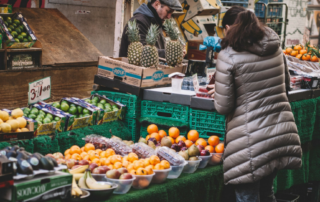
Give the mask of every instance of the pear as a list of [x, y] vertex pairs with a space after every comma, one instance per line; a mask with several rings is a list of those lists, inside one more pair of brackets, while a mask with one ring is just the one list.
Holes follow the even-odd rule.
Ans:
[[184, 158], [185, 160], [189, 160], [189, 156], [187, 152], [185, 151], [180, 151], [178, 154]]
[[154, 149], [156, 149], [156, 144], [155, 146], [154, 142], [150, 141], [148, 141], [148, 146]]
[[172, 144], [171, 140], [167, 137], [163, 137], [165, 138], [162, 138], [161, 142], [161, 146], [167, 146], [165, 147], [171, 148]]
[[200, 152], [198, 148], [196, 147], [198, 146], [193, 145], [188, 149], [188, 153], [190, 157], [199, 156], [200, 154]]
[[141, 142], [147, 144], [147, 140], [145, 138], [141, 137], [140, 138], [138, 142]]

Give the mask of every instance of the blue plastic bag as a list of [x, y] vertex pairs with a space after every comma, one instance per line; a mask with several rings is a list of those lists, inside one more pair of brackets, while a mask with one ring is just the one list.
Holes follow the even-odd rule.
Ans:
[[199, 50], [206, 50], [208, 46], [209, 47], [213, 47], [213, 51], [216, 52], [220, 52], [221, 50], [221, 39], [222, 38], [209, 36], [204, 39], [203, 45], [200, 45]]

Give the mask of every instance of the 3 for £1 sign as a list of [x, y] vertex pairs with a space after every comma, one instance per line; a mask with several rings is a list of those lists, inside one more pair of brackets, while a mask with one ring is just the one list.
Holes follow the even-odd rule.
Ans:
[[43, 100], [49, 99], [51, 96], [51, 77], [47, 77], [42, 79], [29, 83], [28, 102], [28, 104], [33, 104]]

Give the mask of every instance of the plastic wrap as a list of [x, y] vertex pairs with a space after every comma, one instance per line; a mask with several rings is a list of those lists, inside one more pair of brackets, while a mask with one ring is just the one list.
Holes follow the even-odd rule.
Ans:
[[132, 148], [126, 144], [121, 141], [117, 139], [108, 139], [108, 141], [107, 142], [111, 149], [112, 148], [115, 152], [117, 154], [123, 156], [125, 156], [132, 152]]
[[99, 135], [93, 134], [92, 135], [88, 135], [84, 138], [85, 142], [86, 143], [90, 143], [94, 145], [95, 147], [95, 149], [100, 149], [104, 151], [105, 150], [111, 147], [108, 145], [108, 141], [109, 139], [105, 137]]
[[156, 153], [160, 160], [166, 160], [171, 164], [169, 165], [178, 166], [184, 164], [185, 162], [184, 158], [178, 154], [174, 151], [170, 149], [167, 147], [159, 147], [156, 149]]
[[139, 158], [148, 158], [152, 156], [152, 155], [156, 155], [156, 154], [155, 150], [144, 143], [139, 142], [141, 143], [136, 143], [133, 145], [131, 145], [132, 151], [137, 154]]

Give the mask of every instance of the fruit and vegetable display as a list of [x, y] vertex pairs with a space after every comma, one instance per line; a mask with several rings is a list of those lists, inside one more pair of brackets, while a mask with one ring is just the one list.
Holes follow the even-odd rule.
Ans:
[[31, 36], [28, 33], [25, 27], [22, 22], [18, 19], [13, 19], [10, 17], [1, 17], [0, 15], [0, 18], [4, 20], [4, 23], [7, 28], [7, 29], [16, 42], [20, 43], [25, 42], [33, 42], [33, 40]]
[[55, 123], [59, 121], [60, 121], [60, 117], [54, 115], [39, 109], [35, 107], [30, 108], [25, 108], [23, 109], [23, 113], [24, 117], [27, 117], [36, 121], [41, 125], [42, 124]]
[[72, 103], [69, 102], [65, 100], [63, 100], [59, 103], [60, 102], [55, 102], [51, 105], [54, 107], [58, 109], [60, 109], [65, 112], [70, 114], [74, 115], [74, 118], [81, 118], [91, 116], [92, 112], [89, 110], [79, 105]]
[[85, 100], [85, 102], [89, 103], [102, 109], [106, 112], [117, 111], [119, 110], [119, 107], [117, 105], [113, 104], [112, 105], [105, 100], [103, 99], [99, 99], [99, 97], [93, 97], [93, 99], [92, 100], [88, 99]]
[[22, 110], [18, 108], [11, 111], [11, 115], [6, 111], [1, 111], [0, 109], [0, 135], [2, 131], [2, 133], [21, 132], [28, 132], [29, 130], [27, 127], [26, 129], [27, 123], [26, 119], [23, 116], [23, 112]]
[[285, 55], [287, 55], [292, 56], [304, 61], [319, 62], [320, 52], [319, 53], [319, 48], [312, 45], [311, 46], [309, 42], [304, 46], [300, 44], [290, 47], [288, 47], [284, 50], [283, 51]]

